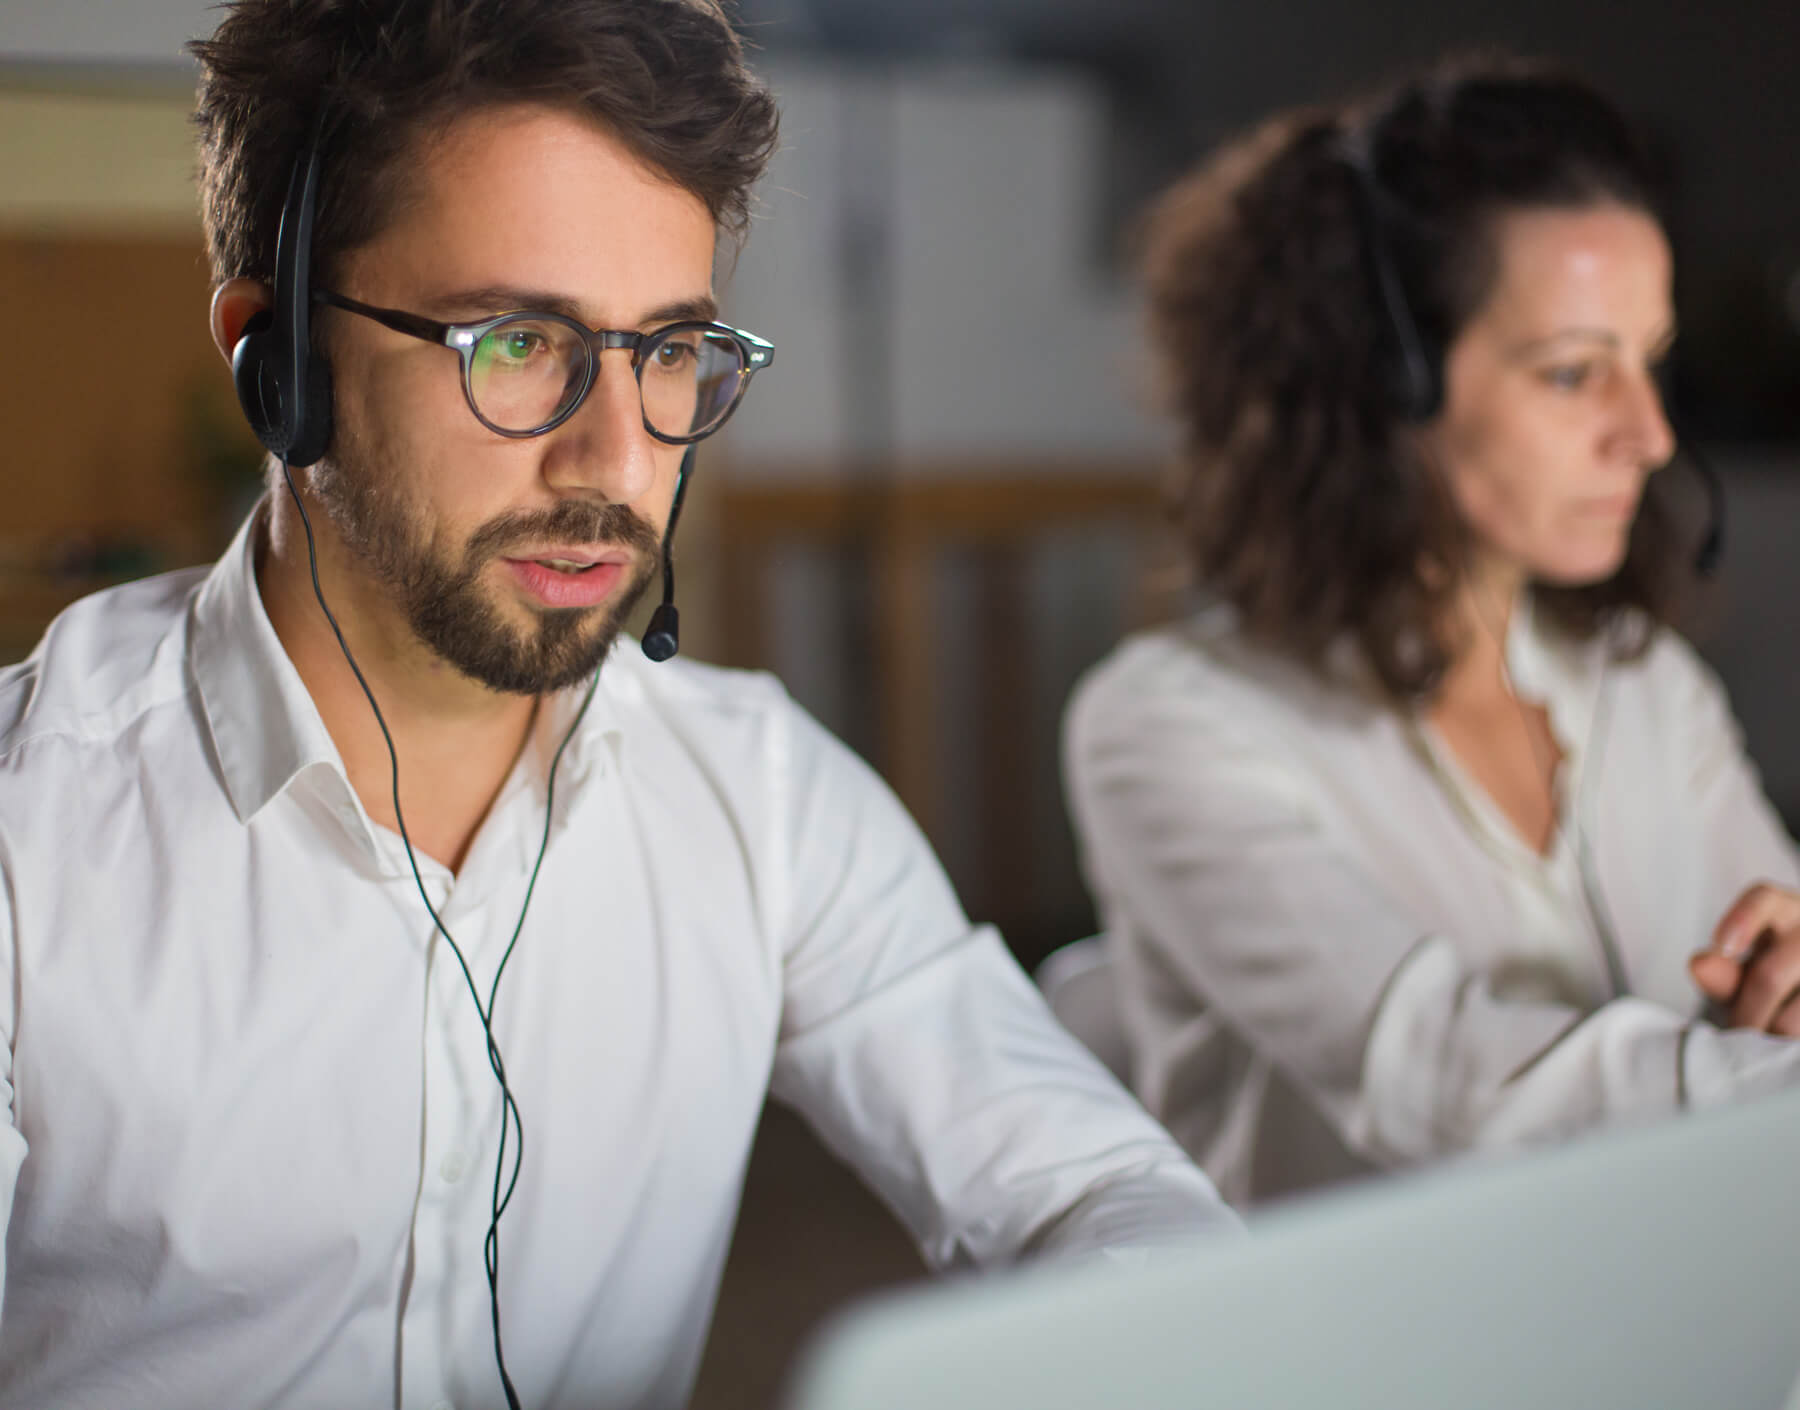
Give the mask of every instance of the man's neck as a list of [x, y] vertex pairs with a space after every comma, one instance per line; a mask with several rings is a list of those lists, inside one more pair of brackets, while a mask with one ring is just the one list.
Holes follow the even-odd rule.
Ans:
[[[537, 708], [534, 698], [497, 693], [464, 676], [420, 643], [383, 589], [349, 567], [346, 553], [316, 509], [313, 513], [320, 588], [387, 726], [399, 764], [399, 799], [413, 847], [456, 871], [526, 741]], [[307, 538], [291, 497], [272, 495], [256, 548], [256, 581], [269, 619], [336, 746], [351, 784], [372, 820], [398, 832], [391, 759], [373, 710], [315, 596]]]

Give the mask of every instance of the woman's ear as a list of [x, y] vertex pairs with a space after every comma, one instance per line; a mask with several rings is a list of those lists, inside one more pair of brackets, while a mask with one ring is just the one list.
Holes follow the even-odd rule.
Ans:
[[228, 364], [232, 361], [233, 353], [251, 318], [270, 309], [272, 305], [272, 295], [268, 285], [242, 276], [226, 280], [214, 291], [210, 315], [211, 330], [215, 342]]

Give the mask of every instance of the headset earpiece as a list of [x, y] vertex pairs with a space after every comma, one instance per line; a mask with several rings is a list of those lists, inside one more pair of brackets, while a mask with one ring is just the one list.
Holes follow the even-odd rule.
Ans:
[[272, 308], [249, 319], [232, 353], [234, 383], [241, 408], [257, 440], [292, 467], [310, 466], [324, 454], [331, 436], [331, 390], [328, 364], [313, 349], [310, 328], [310, 267], [323, 117], [296, 158], [290, 175], [278, 231]]
[[1389, 401], [1400, 418], [1417, 424], [1434, 418], [1443, 405], [1442, 358], [1428, 347], [1405, 295], [1381, 211], [1383, 197], [1366, 149], [1348, 137], [1339, 146], [1340, 157], [1352, 176], [1353, 200], [1367, 271], [1375, 286], [1390, 347], [1384, 360], [1383, 379]]
[[273, 314], [265, 310], [254, 315], [246, 322], [232, 353], [232, 371], [238, 401], [254, 434], [267, 448], [276, 449], [270, 442], [281, 439], [282, 420], [278, 390], [268, 372], [269, 355], [267, 334], [273, 323]]

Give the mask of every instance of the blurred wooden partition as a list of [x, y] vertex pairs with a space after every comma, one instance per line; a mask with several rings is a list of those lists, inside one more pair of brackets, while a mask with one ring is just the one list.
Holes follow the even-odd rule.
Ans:
[[54, 613], [77, 596], [122, 579], [207, 559], [221, 547], [247, 497], [255, 494], [260, 455], [236, 410], [228, 371], [208, 332], [210, 278], [194, 190], [193, 74], [178, 65], [156, 74], [0, 62], [0, 306], [7, 315], [7, 336], [0, 346], [0, 407], [8, 437], [7, 496], [0, 514], [0, 663], [25, 653]]
[[10, 333], [0, 346], [0, 375], [11, 462], [4, 513], [0, 513], [0, 663], [27, 651], [57, 609], [90, 590], [139, 574], [205, 560], [218, 552], [235, 525], [231, 514], [257, 487], [258, 451], [236, 410], [228, 372], [208, 329], [209, 276], [198, 235], [63, 233], [52, 236], [0, 235], [0, 307], [6, 308]]
[[[988, 464], [889, 478], [867, 485], [844, 479], [760, 481], [741, 472], [718, 482], [714, 503], [722, 656], [733, 665], [779, 668], [782, 656], [774, 579], [795, 552], [832, 553], [863, 611], [846, 629], [864, 638], [843, 669], [867, 662], [867, 678], [850, 683], [870, 726], [860, 744], [940, 851], [974, 917], [999, 923], [1023, 959], [1030, 960], [1079, 928], [1086, 903], [1062, 845], [1048, 867], [1062, 882], [1046, 889], [1043, 837], [1064, 837], [1054, 744], [1066, 680], [1042, 668], [1046, 639], [1063, 628], [1033, 595], [1034, 566], [1057, 545], [1108, 543], [1114, 548], [1102, 577], [1112, 591], [1097, 638], [1075, 647], [1084, 666], [1143, 613], [1140, 591], [1162, 514], [1155, 466], [1133, 462], [1040, 470]], [[970, 702], [969, 719], [946, 718], [946, 694]], [[945, 672], [968, 672], [955, 691], [944, 690]], [[944, 579], [954, 565], [960, 569], [948, 602]]]

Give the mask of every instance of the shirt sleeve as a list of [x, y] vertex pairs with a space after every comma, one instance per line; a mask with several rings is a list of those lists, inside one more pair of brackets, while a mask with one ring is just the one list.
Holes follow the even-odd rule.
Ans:
[[[0, 849], [0, 1240], [9, 1225], [18, 1179], [26, 1153], [26, 1142], [17, 1125], [12, 1081], [14, 1041], [17, 1026], [18, 992], [16, 912], [10, 862]], [[4, 1242], [0, 1241], [0, 1316], [3, 1316], [6, 1282]]]
[[784, 1012], [770, 1090], [805, 1116], [830, 1149], [859, 1172], [911, 1231], [930, 1266], [1000, 1263], [1034, 1252], [1085, 1253], [1153, 1245], [1183, 1234], [1238, 1226], [1205, 1176], [1109, 1073], [1059, 1025], [991, 928], [970, 926], [921, 834], [885, 786], [848, 750], [795, 708], [772, 821], [785, 847]]
[[1303, 773], [1205, 692], [1143, 691], [1113, 679], [1093, 682], [1076, 697], [1065, 739], [1070, 798], [1091, 869], [1157, 970], [1228, 1024], [1289, 1076], [1352, 1148], [1385, 1165], [1419, 1162], [1458, 1152], [1545, 1143], [1604, 1121], [1655, 1115], [1690, 1101], [1800, 1084], [1800, 1044], [1756, 1034], [1718, 1032], [1646, 1000], [1626, 997], [1588, 1011], [1558, 1002], [1497, 995], [1488, 975], [1466, 965], [1449, 937], [1429, 933], [1327, 824]]
[[1718, 917], [1750, 885], [1763, 880], [1788, 889], [1800, 888], [1800, 855], [1763, 790], [1760, 775], [1744, 749], [1743, 733], [1716, 673], [1682, 640], [1666, 633], [1657, 650], [1656, 670], [1645, 686], [1658, 696], [1666, 713], [1663, 729], [1677, 741], [1685, 788], [1684, 804], [1694, 815], [1699, 846], [1697, 862], [1704, 870]]
[[[1763, 789], [1759, 773], [1745, 750], [1742, 730], [1716, 673], [1682, 639], [1666, 633], [1659, 649], [1666, 655], [1669, 682], [1657, 691], [1668, 700], [1686, 769], [1687, 798], [1696, 820], [1695, 833], [1715, 920], [1749, 886], [1761, 882], [1800, 891], [1800, 855]], [[1718, 1028], [1702, 1022], [1689, 1027], [1680, 1053], [1683, 1099], [1692, 1106], [1708, 1106], [1800, 1082], [1794, 1072], [1800, 1043]], [[1697, 950], [1705, 936], [1680, 942]]]

